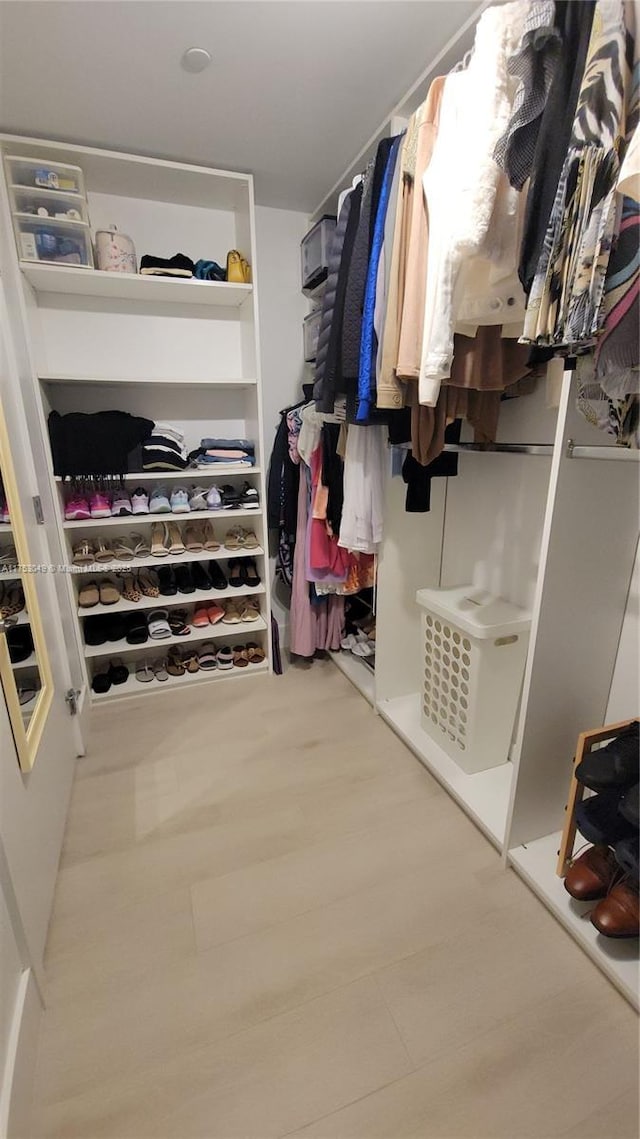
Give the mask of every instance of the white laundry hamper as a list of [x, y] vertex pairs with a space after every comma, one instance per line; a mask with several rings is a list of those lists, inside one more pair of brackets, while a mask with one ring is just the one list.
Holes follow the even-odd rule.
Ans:
[[524, 671], [530, 630], [530, 614], [476, 587], [467, 586], [444, 590], [423, 588], [415, 596], [422, 611], [424, 658], [422, 689], [422, 727], [469, 775], [507, 762]]

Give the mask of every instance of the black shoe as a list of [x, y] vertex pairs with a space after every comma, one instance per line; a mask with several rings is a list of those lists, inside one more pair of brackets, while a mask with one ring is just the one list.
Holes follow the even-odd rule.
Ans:
[[161, 596], [174, 596], [177, 592], [177, 587], [175, 575], [171, 566], [163, 566], [157, 569], [159, 584], [159, 588]]
[[185, 278], [192, 278], [194, 270], [194, 262], [183, 254], [177, 254], [168, 259], [144, 254], [141, 259], [139, 271], [141, 275], [155, 275]]
[[246, 584], [244, 576], [244, 570], [243, 563], [238, 559], [230, 559], [228, 563], [229, 577], [229, 584], [235, 588], [239, 588]]
[[111, 619], [107, 616], [100, 615], [87, 618], [84, 622], [84, 641], [86, 645], [99, 646], [105, 644], [108, 638], [108, 632]]
[[240, 493], [240, 504], [245, 509], [258, 510], [260, 506], [258, 490], [247, 482], [245, 482]]
[[596, 845], [612, 846], [623, 839], [635, 836], [635, 829], [618, 813], [619, 792], [614, 790], [596, 795], [580, 803], [576, 809], [576, 821], [579, 831], [587, 841]]
[[250, 558], [242, 561], [241, 572], [244, 584], [251, 588], [255, 588], [260, 584], [261, 580], [258, 574], [255, 560]]
[[209, 564], [209, 570], [208, 570], [213, 588], [221, 591], [227, 589], [228, 583], [227, 579], [220, 565], [217, 561], [211, 561]]
[[576, 768], [575, 774], [578, 781], [592, 790], [603, 791], [615, 787], [620, 789], [638, 782], [639, 768], [640, 733], [640, 721], [635, 721], [621, 732], [604, 747], [587, 755]]
[[175, 578], [178, 592], [182, 594], [190, 594], [195, 592], [196, 587], [190, 565], [178, 565], [175, 571]]
[[621, 815], [638, 830], [640, 824], [639, 819], [639, 800], [640, 784], [636, 784], [624, 792], [620, 800], [618, 808]]
[[210, 590], [212, 587], [212, 580], [209, 573], [203, 564], [197, 562], [191, 564], [192, 578], [195, 588], [201, 590]]
[[640, 841], [637, 834], [635, 837], [624, 839], [617, 843], [614, 849], [615, 857], [621, 868], [637, 882], [639, 875], [639, 853]]
[[13, 628], [9, 628], [6, 634], [7, 646], [11, 663], [13, 664], [23, 662], [34, 652], [34, 644], [30, 628], [27, 624]]
[[142, 614], [133, 613], [129, 616], [125, 624], [125, 634], [127, 643], [135, 645], [145, 643], [148, 639], [148, 627], [146, 617]]
[[109, 671], [94, 674], [91, 685], [93, 691], [98, 694], [103, 694], [109, 691], [112, 682]]
[[106, 616], [107, 626], [107, 633], [106, 637], [107, 641], [112, 642], [122, 640], [126, 634], [126, 623], [124, 617], [120, 615]]
[[119, 685], [125, 683], [129, 676], [129, 668], [123, 663], [121, 659], [115, 659], [110, 662], [107, 675], [112, 685]]
[[224, 484], [219, 488], [221, 496], [223, 509], [238, 509], [241, 505], [241, 497], [239, 492], [230, 484]]

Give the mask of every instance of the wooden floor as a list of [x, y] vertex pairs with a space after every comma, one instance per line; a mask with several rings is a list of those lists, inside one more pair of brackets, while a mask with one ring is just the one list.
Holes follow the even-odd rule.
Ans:
[[329, 661], [276, 678], [258, 678], [98, 710], [89, 756], [78, 767], [45, 965], [49, 984], [37, 1075], [33, 1139], [262, 1139], [289, 1135], [342, 1139], [552, 1139], [637, 1139], [638, 1021], [630, 1008], [516, 877], [503, 869], [494, 850]]

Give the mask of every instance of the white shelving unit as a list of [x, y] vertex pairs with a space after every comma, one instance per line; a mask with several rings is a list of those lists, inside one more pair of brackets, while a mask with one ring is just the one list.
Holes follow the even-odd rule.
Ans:
[[[132, 673], [124, 684], [112, 687], [107, 693], [93, 694], [91, 703], [98, 705], [108, 701], [139, 696], [142, 689], [147, 696], [160, 695], [174, 688], [185, 688], [206, 683], [236, 681], [245, 677], [265, 674], [270, 671], [265, 663], [249, 665], [243, 669], [234, 668], [227, 670], [200, 671], [194, 674], [186, 673], [178, 678], [170, 676], [164, 681], [153, 680], [147, 683], [140, 683]], [[162, 656], [161, 652], [156, 651], [155, 660]]]
[[108, 272], [73, 266], [28, 263], [24, 262], [21, 267], [25, 278], [37, 293], [49, 293], [62, 294], [72, 297], [91, 297], [106, 300], [139, 302], [150, 305], [236, 307], [241, 306], [251, 294], [253, 286], [249, 284], [210, 282], [181, 278], [168, 278]]
[[[187, 647], [195, 643], [223, 639], [240, 636], [251, 639], [254, 633], [266, 631], [267, 625], [262, 617], [256, 621], [233, 624], [219, 623], [202, 627], [192, 627], [189, 636], [174, 635], [158, 640], [149, 639], [143, 646], [130, 644], [125, 639], [96, 646], [90, 645], [85, 646], [85, 658], [90, 659], [118, 656], [138, 652], [141, 647], [147, 647], [161, 653], [165, 648], [175, 645]], [[161, 604], [157, 608], [164, 608]]]
[[[128, 472], [122, 476], [123, 483], [137, 485], [157, 482], [164, 483], [168, 481], [172, 483], [180, 481], [184, 479], [194, 483], [199, 476], [204, 476], [207, 472], [199, 472], [191, 468], [183, 471], [168, 472], [164, 471], [150, 471]], [[218, 481], [232, 475], [237, 475], [249, 473], [254, 475], [262, 474], [262, 470], [258, 465], [250, 468], [229, 464], [219, 464], [216, 468], [216, 476]], [[227, 513], [224, 511], [217, 511], [218, 516], [222, 517]], [[58, 483], [62, 481], [59, 476], [55, 476], [54, 481]]]
[[[131, 515], [102, 518], [91, 518], [83, 520], [63, 520], [62, 525], [64, 530], [97, 529], [109, 531], [124, 527], [134, 526], [138, 528], [152, 525], [156, 522], [174, 522], [178, 524], [201, 520], [242, 520], [260, 519], [260, 510], [239, 508], [221, 511], [208, 510], [180, 513], [166, 512], [162, 513]], [[158, 563], [163, 563], [164, 558], [157, 558]], [[232, 556], [231, 550], [228, 556]]]
[[594, 903], [580, 903], [571, 898], [564, 888], [563, 880], [554, 872], [562, 833], [558, 831], [512, 849], [508, 855], [511, 865], [588, 955], [594, 959], [602, 970], [633, 1005], [637, 1008], [640, 977], [637, 941], [603, 938], [587, 918]]
[[114, 604], [106, 605], [99, 603], [90, 607], [77, 607], [77, 615], [81, 618], [89, 617], [95, 615], [116, 615], [141, 611], [145, 609], [162, 608], [189, 608], [208, 601], [222, 601], [229, 600], [233, 597], [254, 596], [264, 596], [266, 592], [265, 583], [261, 584], [255, 587], [245, 587], [223, 590], [201, 590], [197, 589], [187, 595], [179, 593], [169, 596], [160, 595], [156, 598], [142, 596], [140, 602], [134, 602], [123, 598]]
[[[636, 555], [640, 498], [638, 453], [621, 452], [578, 414], [573, 373], [566, 372], [559, 409], [546, 408], [544, 384], [534, 394], [502, 405], [498, 442], [506, 449], [479, 453], [460, 445], [457, 477], [433, 480], [430, 514], [405, 514], [403, 481], [389, 478], [383, 541], [380, 548], [377, 594], [375, 709], [502, 854], [504, 858], [632, 1003], [638, 1005], [638, 940], [620, 943], [601, 937], [569, 897], [556, 873], [557, 853], [577, 734], [601, 724], [638, 716], [637, 691], [628, 683], [611, 710], [612, 677], [633, 670], [634, 661], [622, 657], [621, 637]], [[420, 711], [424, 656], [416, 592], [423, 587], [448, 588], [465, 584], [479, 586], [533, 613], [521, 699], [509, 753], [496, 758], [496, 766], [469, 776], [422, 728]]]
[[[124, 386], [167, 385], [173, 385], [177, 382], [174, 377], [167, 376], [155, 379], [148, 376], [141, 376], [136, 378], [126, 377], [99, 377], [79, 376], [71, 374], [59, 375], [41, 374], [39, 378], [43, 383], [52, 384], [81, 384], [98, 383], [103, 386], [116, 387]], [[221, 389], [242, 390], [255, 386], [258, 381], [254, 378], [221, 378], [196, 377], [192, 378], [180, 378], [180, 388], [207, 387], [213, 387]], [[173, 472], [176, 477], [180, 477], [180, 472]]]
[[[115, 224], [133, 238], [138, 258], [147, 253], [168, 258], [179, 250], [195, 260], [209, 257], [223, 264], [229, 249], [240, 249], [252, 267], [251, 285], [115, 273], [70, 265], [18, 261], [17, 251], [12, 271], [19, 314], [27, 330], [32, 372], [32, 411], [41, 424], [42, 454], [36, 456], [39, 482], [47, 486], [50, 509], [44, 511], [52, 549], [58, 552], [62, 572], [55, 577], [61, 605], [70, 612], [67, 648], [83, 696], [90, 693], [92, 676], [108, 656], [123, 654], [133, 670], [129, 681], [102, 695], [91, 693], [86, 705], [210, 680], [237, 679], [271, 671], [270, 595], [265, 549], [267, 534], [258, 317], [258, 297], [252, 176], [43, 140], [4, 135], [0, 139], [3, 154], [67, 163], [82, 169], [92, 231]], [[91, 412], [115, 409], [173, 424], [184, 433], [187, 449], [194, 450], [205, 436], [250, 438], [255, 444], [256, 465], [224, 464], [211, 469], [168, 472], [129, 471], [122, 479], [130, 491], [139, 484], [149, 491], [159, 484], [206, 487], [224, 482], [240, 488], [245, 481], [258, 490], [261, 508], [127, 516], [82, 521], [64, 520], [64, 485], [53, 471], [46, 421], [50, 413]], [[181, 566], [196, 562], [221, 566], [236, 558], [256, 561], [259, 586], [208, 590], [86, 608], [78, 606], [77, 593], [87, 579], [135, 572], [145, 567]], [[87, 618], [161, 608], [185, 608], [189, 616], [198, 603], [253, 595], [261, 600], [259, 621], [192, 631], [191, 636], [130, 646], [126, 642], [85, 646], [83, 631]], [[176, 522], [183, 534], [187, 524], [210, 520], [221, 544], [227, 529], [238, 523], [257, 534], [257, 549], [186, 551], [182, 554], [73, 566], [73, 545], [84, 535], [88, 540], [141, 530], [148, 539], [153, 522]], [[207, 640], [236, 643], [241, 636], [256, 640], [266, 652], [265, 663], [226, 671], [215, 670], [144, 685], [134, 679], [135, 660], [157, 660], [169, 645]], [[4, 225], [12, 227], [5, 169], [0, 190]]]

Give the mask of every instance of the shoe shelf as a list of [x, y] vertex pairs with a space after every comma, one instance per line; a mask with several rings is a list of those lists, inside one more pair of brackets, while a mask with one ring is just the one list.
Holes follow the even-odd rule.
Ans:
[[186, 551], [180, 554], [168, 554], [162, 557], [156, 557], [152, 556], [130, 560], [116, 560], [109, 562], [97, 562], [87, 565], [74, 565], [67, 568], [73, 574], [90, 573], [96, 575], [103, 575], [116, 572], [123, 573], [135, 573], [138, 569], [147, 567], [160, 568], [167, 565], [188, 564], [196, 561], [200, 562], [215, 561], [239, 558], [252, 558], [264, 557], [264, 551], [261, 547], [251, 550], [247, 549], [231, 550], [223, 546], [217, 551]]
[[[141, 376], [137, 377], [101, 377], [75, 373], [59, 374], [40, 373], [39, 380], [44, 384], [83, 384], [122, 387], [169, 386], [173, 388], [189, 388], [212, 387], [230, 390], [243, 390], [257, 386], [257, 378], [231, 377], [218, 378], [206, 376], [185, 378], [180, 376], [162, 377]], [[161, 472], [163, 478], [168, 474], [172, 479], [181, 475], [194, 472], [169, 472]]]
[[[254, 621], [231, 624], [221, 622], [203, 627], [191, 627], [191, 634], [187, 636], [174, 635], [160, 639], [150, 638], [141, 644], [130, 644], [125, 639], [96, 646], [85, 645], [85, 659], [119, 656], [126, 653], [153, 651], [157, 653], [162, 652], [163, 648], [175, 645], [187, 647], [195, 642], [201, 642], [213, 640], [217, 641], [230, 636], [243, 636], [252, 640], [252, 633], [266, 632], [267, 626], [263, 616]], [[165, 608], [160, 603], [156, 608]]]
[[559, 831], [509, 850], [508, 860], [532, 890], [636, 1009], [640, 1008], [639, 995], [640, 972], [638, 939], [603, 938], [589, 920], [588, 915], [594, 906], [594, 902], [579, 902], [571, 898], [564, 888], [563, 879], [555, 873], [562, 836]]
[[216, 520], [241, 518], [261, 520], [262, 516], [260, 509], [241, 509], [192, 511], [181, 513], [150, 513], [121, 516], [113, 516], [80, 520], [63, 520], [63, 528], [70, 530], [80, 530], [88, 527], [93, 528], [127, 526], [139, 526], [156, 522], [196, 522], [207, 519]]
[[37, 656], [34, 650], [24, 661], [12, 663], [11, 667], [14, 672], [26, 670], [37, 667]]
[[252, 293], [252, 284], [216, 282], [109, 272], [74, 266], [33, 263], [21, 263], [20, 267], [24, 276], [37, 293], [54, 293], [80, 297], [98, 297], [107, 300], [126, 300], [151, 304], [221, 307], [235, 308], [241, 306]]
[[155, 598], [142, 596], [139, 602], [128, 601], [124, 598], [112, 605], [104, 605], [100, 603], [89, 608], [77, 607], [78, 616], [83, 618], [98, 615], [107, 615], [133, 612], [148, 608], [184, 607], [196, 603], [214, 600], [228, 600], [239, 597], [260, 595], [266, 592], [265, 586], [262, 582], [259, 586], [232, 588], [224, 590], [196, 590], [189, 594], [179, 593], [168, 596], [161, 595]]
[[124, 698], [132, 698], [142, 695], [164, 692], [169, 689], [182, 688], [205, 683], [237, 680], [243, 677], [250, 677], [267, 673], [269, 669], [269, 664], [267, 660], [258, 664], [251, 664], [244, 668], [201, 670], [193, 674], [186, 673], [182, 676], [176, 677], [169, 676], [167, 680], [161, 682], [156, 680], [141, 684], [132, 673], [124, 684], [112, 686], [106, 693], [98, 694], [91, 692], [91, 705]]
[[[150, 471], [130, 472], [123, 475], [121, 480], [116, 480], [125, 483], [139, 484], [152, 481], [171, 484], [177, 480], [188, 479], [192, 480], [196, 483], [201, 480], [208, 481], [210, 477], [209, 471], [198, 468], [189, 468], [182, 471]], [[262, 469], [258, 466], [249, 467], [230, 464], [218, 464], [215, 469], [216, 481], [224, 477], [241, 476], [245, 478], [251, 475], [258, 475], [262, 473]], [[55, 483], [63, 483], [60, 476], [55, 476]], [[204, 513], [199, 511], [190, 511], [194, 515]], [[67, 480], [67, 485], [71, 484]]]

